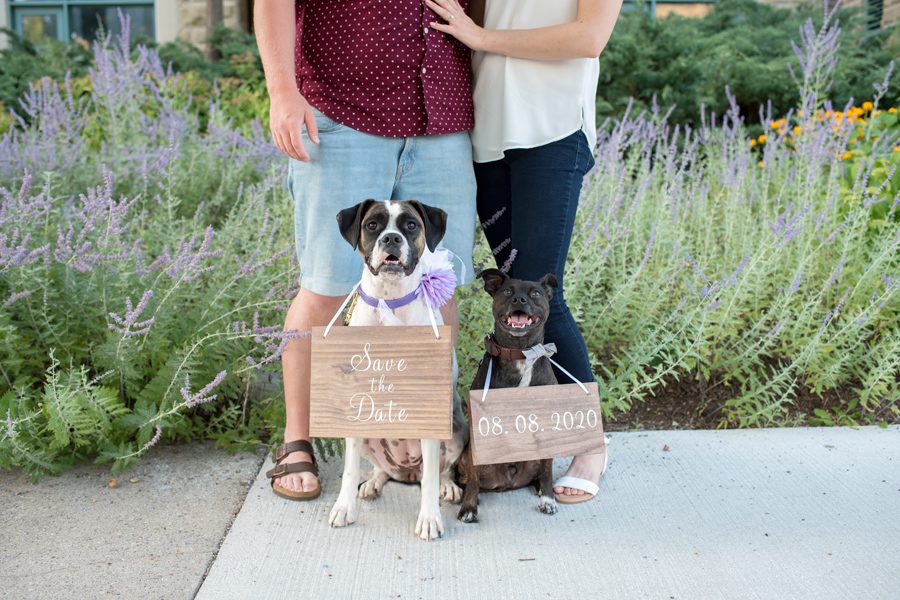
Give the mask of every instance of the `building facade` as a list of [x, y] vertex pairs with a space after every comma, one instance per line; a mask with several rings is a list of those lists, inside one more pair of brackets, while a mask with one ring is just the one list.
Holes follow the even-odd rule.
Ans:
[[[118, 31], [117, 9], [130, 16], [133, 34], [155, 39], [159, 43], [182, 39], [201, 46], [207, 39], [210, 24], [219, 18], [229, 27], [250, 30], [252, 26], [252, 0], [0, 0], [0, 27], [9, 27], [35, 43], [47, 38], [62, 40], [77, 39], [92, 40], [100, 28], [114, 34]], [[716, 0], [625, 0], [625, 10], [645, 9], [658, 17], [677, 15], [689, 17], [702, 17], [711, 11]], [[900, 0], [843, 0], [845, 6], [864, 6], [870, 16], [870, 28], [886, 27], [900, 23]], [[811, 0], [759, 0], [768, 4], [785, 7]], [[0, 36], [0, 44], [4, 43], [4, 36]]]
[[112, 34], [118, 33], [119, 23], [117, 13], [119, 9], [130, 18], [132, 34], [153, 39], [160, 43], [181, 39], [200, 45], [206, 41], [211, 15], [221, 11], [222, 22], [229, 27], [249, 30], [251, 23], [251, 0], [0, 0], [0, 27], [8, 27], [32, 42], [38, 42], [48, 38], [60, 40], [83, 39], [91, 42], [101, 28]]

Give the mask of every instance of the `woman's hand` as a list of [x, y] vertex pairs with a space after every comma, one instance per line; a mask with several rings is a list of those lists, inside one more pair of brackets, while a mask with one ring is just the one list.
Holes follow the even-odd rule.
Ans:
[[434, 29], [451, 35], [471, 49], [477, 51], [485, 50], [486, 30], [475, 23], [466, 13], [457, 0], [425, 0], [428, 7], [447, 22], [445, 23], [433, 22], [429, 25]]
[[310, 157], [303, 144], [302, 128], [306, 126], [309, 139], [317, 145], [319, 141], [315, 116], [311, 107], [292, 82], [282, 90], [270, 94], [270, 130], [276, 147], [282, 152], [298, 161], [307, 162]]

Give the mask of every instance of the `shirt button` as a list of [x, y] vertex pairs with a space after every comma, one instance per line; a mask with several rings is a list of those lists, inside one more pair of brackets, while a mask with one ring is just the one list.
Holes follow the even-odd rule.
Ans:
[[423, 32], [425, 34], [427, 34], [429, 30], [428, 27], [424, 27]]
[[427, 69], [423, 67], [422, 70], [422, 74], [426, 74], [427, 70]]

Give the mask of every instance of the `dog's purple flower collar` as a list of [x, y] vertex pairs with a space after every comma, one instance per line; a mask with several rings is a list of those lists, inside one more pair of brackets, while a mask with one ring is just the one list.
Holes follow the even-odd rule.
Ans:
[[423, 299], [429, 307], [433, 309], [444, 305], [452, 298], [456, 285], [456, 278], [454, 270], [448, 267], [439, 267], [424, 273], [423, 273], [421, 282], [415, 293], [419, 297]]

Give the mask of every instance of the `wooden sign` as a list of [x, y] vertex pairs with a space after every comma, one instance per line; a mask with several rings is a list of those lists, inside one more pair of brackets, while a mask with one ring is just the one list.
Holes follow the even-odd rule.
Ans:
[[411, 439], [448, 439], [452, 437], [452, 384], [451, 330], [449, 326], [439, 327], [440, 339], [436, 339], [430, 326], [344, 326], [332, 328], [323, 338], [324, 327], [312, 328], [310, 432], [313, 437], [345, 437]]
[[515, 388], [489, 389], [485, 402], [481, 402], [483, 390], [473, 390], [469, 392], [470, 442], [473, 447], [474, 464], [481, 465], [541, 459], [599, 452], [605, 446], [597, 383], [584, 384], [590, 393], [586, 394], [577, 384]]

